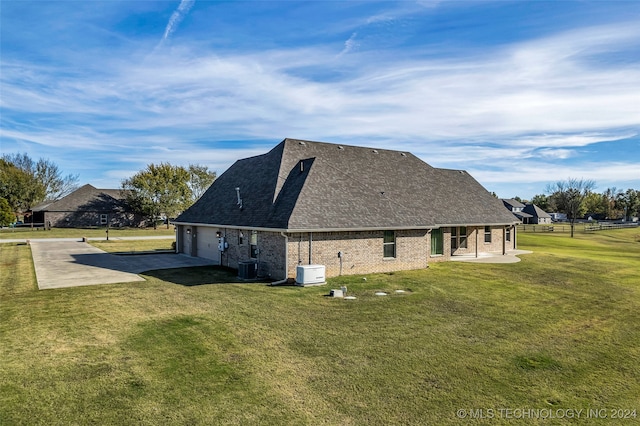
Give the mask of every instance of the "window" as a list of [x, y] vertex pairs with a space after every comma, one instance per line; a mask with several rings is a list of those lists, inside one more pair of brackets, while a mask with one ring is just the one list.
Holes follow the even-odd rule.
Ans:
[[458, 248], [458, 241], [457, 228], [453, 227], [452, 229], [451, 227], [451, 249], [453, 250]]
[[395, 231], [384, 231], [383, 246], [383, 257], [388, 258], [396, 258], [396, 240]]
[[454, 250], [460, 248], [467, 248], [467, 236], [466, 231], [467, 233], [466, 227], [461, 227], [457, 228], [451, 228], [451, 249]]
[[460, 227], [459, 230], [459, 248], [467, 248], [467, 231], [466, 227]]
[[484, 233], [484, 239], [485, 243], [491, 243], [491, 227], [489, 226], [485, 226]]
[[431, 232], [431, 255], [443, 255], [443, 234], [442, 229], [433, 229]]
[[257, 231], [251, 231], [250, 240], [250, 258], [257, 258], [258, 254], [257, 241]]
[[101, 214], [100, 217], [100, 223], [103, 224], [107, 224], [108, 220], [108, 215], [106, 214]]
[[511, 241], [511, 228], [507, 228], [506, 231], [506, 241]]

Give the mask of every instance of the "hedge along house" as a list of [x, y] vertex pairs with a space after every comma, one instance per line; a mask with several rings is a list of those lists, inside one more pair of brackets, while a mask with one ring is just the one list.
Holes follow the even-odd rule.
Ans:
[[430, 262], [447, 260], [455, 255], [494, 252], [506, 254], [507, 250], [516, 248], [515, 225], [518, 221], [502, 204], [465, 171], [434, 168], [410, 153], [398, 151], [286, 139], [266, 154], [239, 160], [220, 176], [197, 202], [177, 218], [177, 251], [191, 255], [213, 259], [221, 265], [237, 268], [245, 261], [256, 261], [260, 275], [280, 279], [295, 277], [297, 265], [316, 264], [325, 265], [327, 277], [342, 275], [426, 268]]

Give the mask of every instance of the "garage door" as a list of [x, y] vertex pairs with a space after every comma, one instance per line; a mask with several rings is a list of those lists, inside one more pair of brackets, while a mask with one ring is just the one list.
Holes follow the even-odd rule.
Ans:
[[207, 258], [216, 261], [219, 265], [220, 259], [220, 253], [218, 249], [218, 239], [216, 235], [217, 228], [197, 227], [197, 257]]

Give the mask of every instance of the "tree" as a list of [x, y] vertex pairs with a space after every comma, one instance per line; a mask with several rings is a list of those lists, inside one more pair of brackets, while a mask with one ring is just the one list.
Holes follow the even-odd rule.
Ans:
[[595, 186], [595, 182], [591, 180], [578, 179], [574, 178], [570, 178], [564, 181], [559, 181], [554, 184], [547, 187], [547, 192], [552, 194], [559, 210], [567, 215], [570, 221], [571, 227], [571, 237], [574, 238], [574, 230], [575, 220], [580, 216], [583, 206], [585, 198]]
[[14, 220], [15, 215], [13, 210], [10, 206], [8, 202], [5, 198], [0, 198], [0, 226], [7, 226], [11, 224]]
[[123, 180], [122, 187], [126, 200], [136, 212], [150, 218], [155, 230], [158, 218], [163, 214], [167, 216], [167, 229], [169, 225], [168, 218], [175, 215], [189, 206], [192, 201], [192, 192], [188, 185], [190, 177], [189, 171], [180, 166], [173, 166], [168, 163], [162, 163], [158, 165], [150, 164], [143, 170], [128, 179]]
[[616, 206], [623, 212], [625, 220], [629, 220], [630, 217], [640, 215], [640, 191], [632, 189], [628, 189], [627, 191], [623, 193], [621, 191], [616, 199]]
[[40, 191], [40, 187], [36, 186], [33, 181], [33, 177], [4, 158], [0, 158], [0, 197], [5, 199], [14, 213], [20, 212], [28, 210], [33, 203], [44, 195]]
[[618, 205], [618, 200], [622, 193], [622, 191], [617, 189], [615, 186], [604, 191], [602, 195], [605, 209], [604, 213], [607, 218], [612, 219], [620, 217], [624, 208]]
[[192, 202], [196, 201], [200, 198], [213, 182], [216, 177], [216, 171], [209, 171], [208, 166], [196, 165], [192, 165], [190, 164], [188, 168], [189, 176], [190, 174], [188, 185], [192, 193]]
[[606, 196], [604, 194], [600, 194], [593, 192], [589, 192], [586, 196], [584, 202], [584, 209], [587, 213], [601, 216], [606, 218], [607, 210], [607, 205], [608, 205]]
[[546, 211], [551, 211], [549, 210], [550, 208], [549, 197], [543, 194], [540, 194], [536, 195], [532, 198], [531, 203], [539, 207], [543, 210]]
[[55, 163], [41, 158], [37, 162], [33, 160], [26, 154], [5, 154], [0, 161], [0, 197], [5, 198], [15, 212], [25, 212], [44, 200], [56, 200], [71, 192], [77, 188], [78, 175], [71, 175], [63, 176]]

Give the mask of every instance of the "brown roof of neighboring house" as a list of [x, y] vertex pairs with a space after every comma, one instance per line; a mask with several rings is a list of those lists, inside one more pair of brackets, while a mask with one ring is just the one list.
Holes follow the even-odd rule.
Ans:
[[47, 201], [36, 206], [31, 210], [35, 212], [39, 211], [58, 212], [87, 211], [111, 211], [122, 208], [123, 204], [123, 197], [120, 190], [116, 189], [98, 189], [89, 184], [87, 184], [60, 199], [53, 201]]
[[[239, 160], [220, 176], [197, 202], [176, 219], [177, 223], [207, 224], [238, 227], [263, 228], [293, 231], [422, 228], [450, 225], [510, 224], [516, 222], [512, 214], [504, 209], [501, 201], [493, 196], [465, 171], [433, 168], [409, 152], [405, 152], [290, 139], [286, 139], [266, 154]], [[238, 190], [242, 202], [242, 209], [238, 204]]]

